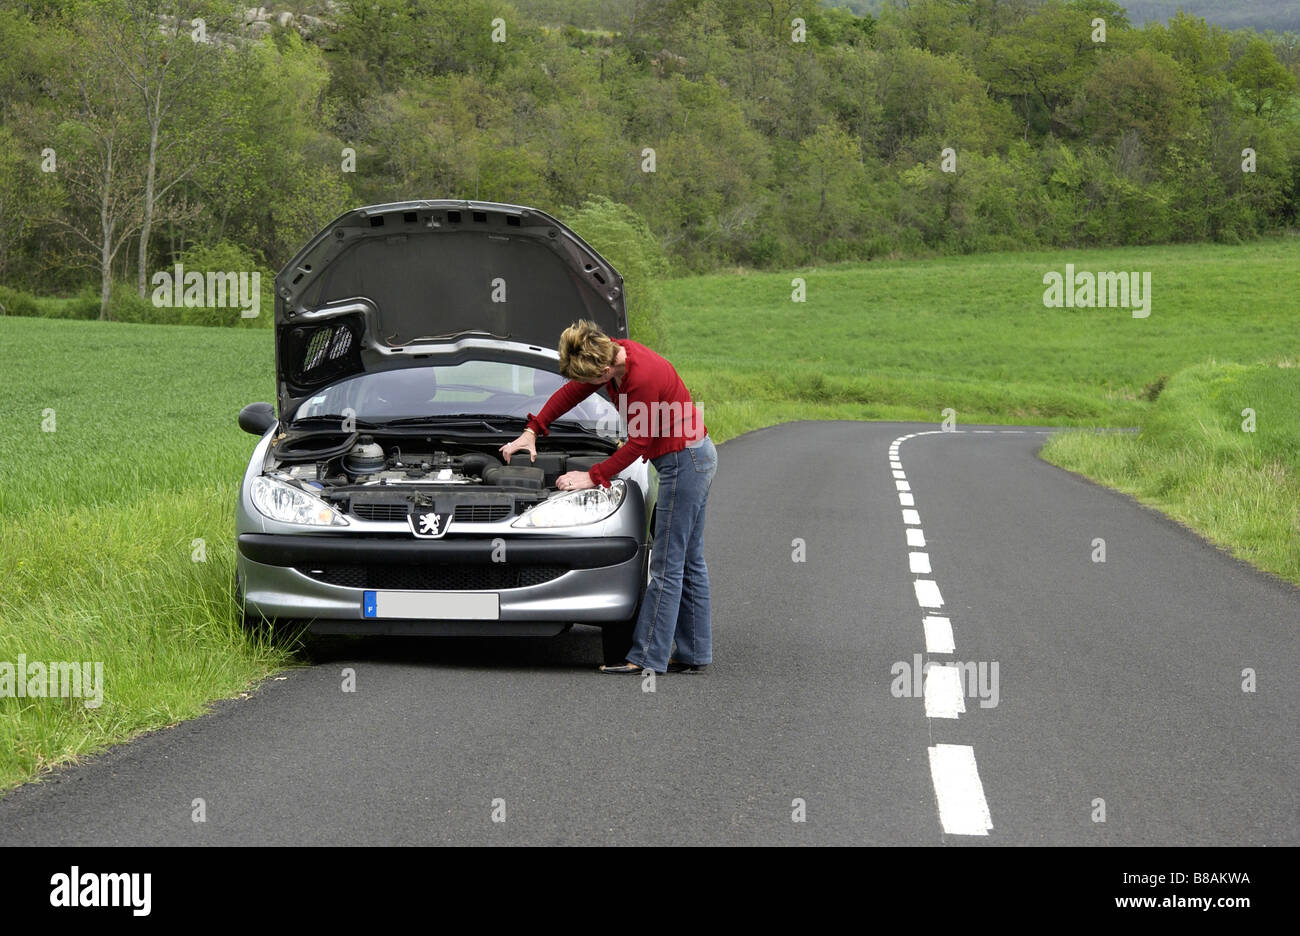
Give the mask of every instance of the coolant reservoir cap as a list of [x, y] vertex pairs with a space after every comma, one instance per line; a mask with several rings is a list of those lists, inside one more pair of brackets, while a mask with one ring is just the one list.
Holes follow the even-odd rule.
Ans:
[[372, 442], [363, 441], [372, 437], [361, 437], [358, 444], [353, 447], [344, 457], [343, 462], [345, 469], [355, 474], [362, 474], [371, 473], [382, 470], [386, 466], [386, 461], [382, 447]]

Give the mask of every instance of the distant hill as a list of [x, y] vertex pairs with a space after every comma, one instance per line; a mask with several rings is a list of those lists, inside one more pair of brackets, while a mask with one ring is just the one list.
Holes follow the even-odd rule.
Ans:
[[[1118, 0], [1128, 11], [1130, 20], [1136, 27], [1150, 21], [1165, 21], [1179, 9], [1229, 29], [1250, 28], [1260, 32], [1271, 30], [1300, 32], [1300, 0], [1128, 0]], [[644, 17], [653, 4], [635, 0], [515, 0], [514, 6], [540, 21], [558, 24], [565, 23], [583, 28], [623, 30], [638, 17]], [[822, 0], [824, 6], [846, 8], [859, 15], [879, 13], [887, 0]]]
[[1278, 32], [1293, 31], [1300, 32], [1300, 0], [1134, 0], [1126, 4], [1132, 24], [1139, 25], [1152, 20], [1165, 21], [1181, 8], [1186, 12], [1227, 28], [1250, 28], [1262, 32], [1270, 29]]
[[[1133, 0], [1126, 2], [1118, 1], [1127, 8], [1131, 22], [1136, 26], [1152, 21], [1165, 21], [1181, 8], [1188, 13], [1228, 28], [1250, 28], [1262, 32], [1270, 29], [1278, 32], [1293, 31], [1300, 32], [1300, 0]], [[823, 0], [825, 6], [847, 8], [860, 15], [867, 13], [876, 14], [884, 4], [884, 0]]]

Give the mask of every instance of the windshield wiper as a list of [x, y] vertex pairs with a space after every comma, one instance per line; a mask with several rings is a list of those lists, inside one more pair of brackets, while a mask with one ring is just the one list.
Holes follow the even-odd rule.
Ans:
[[[435, 426], [439, 428], [465, 428], [481, 426], [492, 431], [500, 431], [504, 428], [503, 424], [513, 427], [527, 422], [526, 418], [496, 414], [458, 414], [453, 415], [420, 417], [407, 417], [384, 421], [381, 426], [389, 427]], [[576, 421], [560, 419], [551, 423], [549, 428], [553, 431], [558, 430], [562, 433], [575, 432], [600, 438], [608, 438], [595, 429]]]
[[[323, 424], [328, 424], [326, 428], [336, 428], [340, 431], [345, 420], [350, 418], [340, 414], [324, 414], [304, 417], [295, 419], [288, 424], [288, 428], [292, 429]], [[380, 424], [357, 418], [352, 416], [352, 423], [355, 427], [372, 429], [378, 428]]]
[[458, 426], [487, 425], [492, 429], [498, 428], [490, 425], [490, 421], [516, 423], [526, 421], [521, 417], [508, 416], [497, 414], [458, 414], [406, 417], [383, 421], [382, 426], [408, 426], [434, 424], [441, 426]]
[[573, 420], [564, 420], [562, 419], [553, 421], [548, 428], [552, 431], [557, 428], [567, 431], [577, 431], [587, 435], [591, 435], [603, 438], [610, 438], [601, 433], [595, 428]]

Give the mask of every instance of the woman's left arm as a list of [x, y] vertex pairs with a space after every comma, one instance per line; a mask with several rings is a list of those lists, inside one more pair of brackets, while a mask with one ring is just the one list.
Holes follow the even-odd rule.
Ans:
[[607, 459], [593, 466], [588, 473], [594, 485], [598, 484], [609, 488], [611, 479], [639, 458], [648, 454], [649, 448], [649, 437], [629, 438], [626, 443]]
[[609, 488], [611, 479], [640, 457], [648, 455], [649, 437], [630, 437], [627, 441], [611, 456], [585, 472], [576, 471], [568, 472], [557, 480], [557, 487], [563, 490], [580, 490], [594, 487], [598, 485]]

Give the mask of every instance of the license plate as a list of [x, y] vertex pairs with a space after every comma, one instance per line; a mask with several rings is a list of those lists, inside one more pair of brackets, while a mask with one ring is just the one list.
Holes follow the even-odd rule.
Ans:
[[368, 590], [363, 595], [363, 617], [368, 618], [474, 620], [500, 620], [499, 595], [495, 593]]

